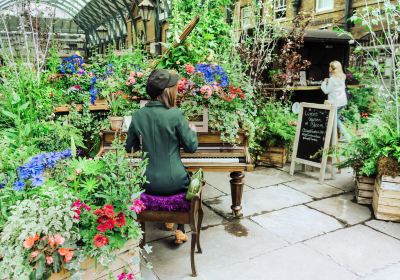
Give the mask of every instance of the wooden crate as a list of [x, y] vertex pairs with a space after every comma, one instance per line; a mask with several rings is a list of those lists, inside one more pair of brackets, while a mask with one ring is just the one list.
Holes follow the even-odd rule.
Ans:
[[372, 206], [373, 204], [374, 213], [376, 218], [381, 220], [396, 221], [400, 221], [400, 175], [394, 178], [389, 176], [384, 176], [381, 178], [377, 178], [374, 186], [373, 201]]
[[282, 168], [287, 163], [288, 157], [288, 149], [285, 147], [267, 147], [267, 150], [259, 157], [258, 162], [259, 165], [273, 166]]
[[372, 204], [373, 193], [374, 191], [375, 177], [359, 176], [358, 174], [356, 177], [356, 184], [355, 195], [357, 203], [362, 204], [368, 205]]
[[[84, 261], [81, 265], [81, 279], [86, 280], [105, 280], [110, 279], [110, 275], [113, 275], [112, 279], [116, 279], [118, 275], [124, 272], [124, 268], [128, 268], [128, 271], [133, 273], [136, 279], [141, 278], [140, 268], [140, 264], [133, 261], [135, 257], [140, 258], [139, 248], [139, 244], [137, 240], [131, 240], [126, 243], [124, 247], [117, 252], [117, 256], [115, 260], [108, 268], [104, 268], [99, 264], [96, 265], [94, 259], [89, 258]], [[62, 271], [59, 273], [53, 273], [49, 279], [50, 280], [64, 280], [72, 278], [68, 271]]]
[[[91, 103], [89, 106], [89, 110], [92, 111], [108, 111], [109, 109], [108, 101], [105, 99], [99, 99], [94, 102], [96, 103], [92, 105]], [[57, 107], [52, 111], [56, 114], [64, 113], [68, 113], [70, 111], [71, 107], [71, 105], [66, 104]], [[83, 106], [82, 104], [77, 104], [76, 107], [77, 110], [80, 111], [82, 110]]]

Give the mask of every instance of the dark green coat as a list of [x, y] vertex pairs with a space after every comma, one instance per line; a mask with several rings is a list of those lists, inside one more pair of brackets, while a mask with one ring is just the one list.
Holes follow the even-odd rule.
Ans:
[[157, 195], [170, 195], [175, 194], [189, 185], [189, 180], [186, 169], [182, 163], [180, 155], [180, 147], [183, 147], [185, 152], [195, 152], [198, 146], [197, 135], [189, 127], [188, 122], [181, 111], [175, 108], [167, 109], [160, 101], [150, 101], [146, 106], [133, 114], [131, 124], [129, 128], [125, 149], [129, 152], [140, 150], [140, 135], [142, 136], [143, 150], [147, 155], [149, 162], [146, 171], [146, 176], [149, 183], [144, 186], [146, 193]]

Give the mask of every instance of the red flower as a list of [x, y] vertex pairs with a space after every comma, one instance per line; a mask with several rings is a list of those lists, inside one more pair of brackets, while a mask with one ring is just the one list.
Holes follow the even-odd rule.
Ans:
[[50, 98], [53, 98], [54, 97], [54, 93], [52, 91], [50, 94]]
[[185, 69], [188, 74], [192, 74], [195, 73], [195, 67], [192, 65], [187, 65], [186, 64]]
[[114, 218], [115, 215], [113, 206], [111, 205], [105, 205], [103, 208], [104, 212], [104, 216], [105, 215], [110, 218]]
[[178, 90], [181, 91], [185, 89], [185, 86], [187, 82], [187, 79], [186, 78], [182, 78], [178, 81], [177, 86], [178, 84]]
[[99, 248], [104, 246], [108, 244], [109, 241], [108, 238], [100, 234], [97, 234], [94, 238], [94, 245]]
[[104, 214], [104, 213], [103, 209], [99, 208], [101, 209], [96, 209], [93, 213], [95, 214], [93, 215], [99, 216], [103, 216]]
[[108, 219], [105, 223], [101, 224], [98, 225], [97, 228], [98, 231], [103, 232], [107, 231], [109, 229], [113, 229], [115, 225], [115, 221], [111, 219]]
[[97, 220], [97, 223], [102, 224], [106, 223], [109, 219], [107, 216], [103, 215], [104, 216], [100, 216]]
[[120, 212], [116, 218], [115, 220], [115, 224], [119, 227], [121, 228], [122, 227], [126, 225], [126, 220], [123, 212]]

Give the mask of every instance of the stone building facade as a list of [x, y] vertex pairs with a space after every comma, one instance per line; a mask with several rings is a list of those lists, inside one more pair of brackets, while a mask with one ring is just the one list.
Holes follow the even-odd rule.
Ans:
[[[311, 23], [308, 28], [310, 29], [329, 30], [336, 28], [340, 28], [345, 30], [351, 32], [355, 39], [359, 39], [363, 37], [367, 34], [365, 28], [352, 25], [347, 19], [351, 17], [354, 12], [367, 6], [373, 6], [382, 1], [358, 0], [266, 0], [264, 4], [263, 18], [273, 21], [284, 26], [291, 26], [293, 19], [299, 11], [304, 12], [312, 18]], [[240, 0], [235, 2], [234, 7], [233, 19], [236, 24], [238, 31], [252, 27], [252, 22], [253, 10], [252, 0]]]

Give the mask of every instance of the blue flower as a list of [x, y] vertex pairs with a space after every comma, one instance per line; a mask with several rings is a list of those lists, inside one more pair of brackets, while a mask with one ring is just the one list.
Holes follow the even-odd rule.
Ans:
[[7, 183], [8, 183], [8, 179], [6, 178], [4, 178], [0, 184], [0, 189], [4, 188]]
[[61, 151], [61, 156], [63, 159], [72, 157], [72, 153], [71, 149], [68, 149], [66, 150], [62, 152]]
[[96, 77], [92, 77], [91, 80], [92, 85], [96, 83], [97, 80]]
[[41, 175], [37, 176], [35, 176], [30, 179], [32, 186], [37, 187], [43, 185], [45, 182], [45, 178]]
[[13, 186], [13, 189], [16, 191], [22, 191], [25, 187], [25, 183], [22, 181], [16, 181]]

